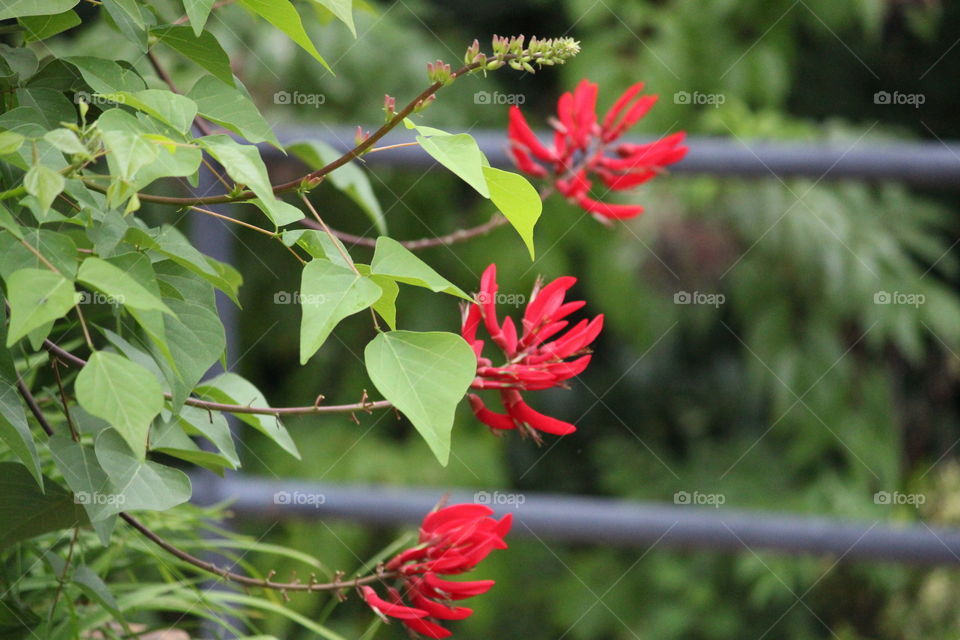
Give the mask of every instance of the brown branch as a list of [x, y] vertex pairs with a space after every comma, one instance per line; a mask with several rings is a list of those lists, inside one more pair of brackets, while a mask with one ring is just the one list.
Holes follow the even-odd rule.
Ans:
[[54, 431], [41, 410], [35, 398], [22, 380], [18, 379], [17, 386], [19, 392], [23, 398], [31, 412], [47, 435], [54, 436]]
[[[507, 219], [500, 214], [495, 214], [488, 222], [472, 227], [458, 230], [448, 234], [431, 238], [424, 238], [413, 240], [399, 241], [400, 244], [409, 250], [413, 251], [459, 243], [483, 235], [507, 223]], [[376, 239], [363, 236], [359, 236], [336, 230], [331, 228], [332, 233], [343, 242], [353, 245], [372, 247], [376, 246]], [[311, 228], [320, 229], [314, 222], [308, 219], [304, 219], [300, 223]]]
[[[302, 415], [365, 412], [393, 407], [392, 403], [386, 400], [370, 402], [365, 400], [357, 403], [334, 405], [322, 405], [316, 404], [308, 406], [286, 407], [259, 407], [212, 402], [190, 397], [185, 400], [186, 405], [213, 411], [241, 414], [268, 415], [276, 417], [294, 415]], [[48, 339], [44, 341], [44, 349], [58, 357], [65, 362], [81, 368], [86, 365], [87, 361], [73, 354]], [[172, 399], [172, 394], [164, 393], [166, 399]]]
[[398, 572], [384, 572], [348, 580], [336, 580], [327, 583], [301, 582], [284, 583], [274, 582], [268, 579], [256, 579], [236, 573], [196, 557], [189, 553], [174, 546], [128, 513], [121, 512], [119, 516], [152, 542], [177, 558], [197, 568], [227, 580], [251, 587], [257, 587], [282, 591], [337, 591], [391, 579], [398, 576]]

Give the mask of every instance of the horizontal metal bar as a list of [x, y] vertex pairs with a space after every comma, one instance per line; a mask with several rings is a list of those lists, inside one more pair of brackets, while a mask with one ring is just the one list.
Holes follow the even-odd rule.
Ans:
[[[854, 179], [868, 181], [892, 180], [914, 185], [960, 188], [960, 143], [921, 142], [879, 143], [791, 143], [735, 140], [726, 138], [694, 137], [688, 139], [689, 153], [683, 161], [671, 167], [671, 172], [678, 174], [698, 174], [763, 178], [783, 178], [803, 176], [815, 179]], [[354, 145], [354, 131], [346, 128], [323, 128], [281, 127], [276, 131], [282, 143], [304, 140], [320, 140], [344, 152]], [[366, 156], [371, 163], [423, 169], [434, 161], [418, 147], [405, 147]], [[489, 130], [470, 131], [493, 166], [509, 167], [511, 162], [506, 153], [506, 138], [502, 132]], [[381, 146], [413, 141], [411, 132], [394, 130], [377, 144]], [[647, 142], [651, 139], [629, 138], [629, 142]], [[540, 132], [541, 139], [548, 139], [548, 133]], [[279, 158], [274, 149], [272, 157]]]
[[[791, 554], [824, 554], [843, 558], [926, 564], [960, 565], [960, 530], [933, 528], [922, 525], [897, 525], [881, 522], [861, 522], [743, 510], [638, 502], [604, 498], [532, 493], [477, 493], [453, 490], [450, 502], [484, 502], [500, 513], [513, 512], [515, 520], [513, 533], [564, 542], [619, 546], [650, 545], [737, 552], [766, 550]], [[368, 486], [342, 486], [291, 480], [279, 481], [236, 474], [220, 479], [209, 476], [195, 477], [194, 500], [202, 505], [231, 499], [231, 509], [240, 516], [281, 520], [297, 518], [339, 518], [375, 525], [390, 525], [419, 522], [445, 492], [441, 489]]]

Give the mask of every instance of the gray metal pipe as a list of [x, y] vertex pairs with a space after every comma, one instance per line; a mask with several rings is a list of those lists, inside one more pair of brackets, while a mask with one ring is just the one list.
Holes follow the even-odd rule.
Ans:
[[[914, 185], [960, 189], [960, 143], [922, 142], [854, 143], [799, 143], [744, 141], [727, 138], [693, 137], [688, 140], [689, 152], [685, 159], [670, 168], [674, 174], [710, 175], [767, 178], [808, 177], [814, 179], [854, 179], [868, 181], [892, 180]], [[340, 127], [325, 128], [285, 127], [276, 131], [283, 144], [300, 140], [319, 140], [345, 151], [353, 146], [354, 134], [352, 129]], [[419, 168], [430, 166], [434, 161], [418, 147], [406, 147], [368, 156], [366, 160], [373, 164]], [[503, 131], [475, 130], [471, 133], [493, 166], [509, 167], [511, 162], [506, 153], [506, 139]], [[377, 144], [384, 145], [413, 141], [412, 132], [394, 130]], [[264, 146], [264, 151], [274, 160], [283, 157], [274, 149]], [[651, 139], [627, 138], [629, 142], [647, 142]], [[548, 140], [547, 132], [539, 132], [541, 139]]]
[[[658, 542], [658, 546], [738, 552], [773, 551], [789, 554], [823, 554], [842, 558], [911, 563], [953, 565], [960, 564], [960, 530], [933, 528], [922, 525], [896, 525], [880, 521], [848, 521], [764, 512], [628, 501], [604, 498], [532, 493], [477, 493], [455, 490], [451, 492], [451, 502], [485, 502], [500, 513], [513, 512], [515, 520], [514, 533], [563, 542], [618, 546], [641, 546]], [[416, 523], [434, 506], [443, 493], [442, 489], [371, 486], [342, 486], [291, 480], [277, 480], [233, 474], [223, 479], [206, 476], [195, 478], [194, 500], [202, 505], [231, 499], [231, 509], [243, 518], [263, 518], [272, 520], [338, 518], [379, 526]]]

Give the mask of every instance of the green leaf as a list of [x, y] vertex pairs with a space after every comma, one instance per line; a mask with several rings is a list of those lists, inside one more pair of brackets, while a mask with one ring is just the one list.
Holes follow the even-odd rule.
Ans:
[[314, 258], [327, 259], [334, 263], [350, 269], [353, 262], [345, 257], [350, 255], [340, 240], [323, 231], [312, 229], [296, 229], [282, 233], [282, 241], [288, 246], [298, 245], [304, 249]]
[[[366, 173], [355, 162], [349, 162], [327, 175], [327, 179], [332, 185], [356, 202], [371, 220], [380, 234], [387, 234], [387, 227], [383, 212], [379, 202], [373, 191]], [[319, 141], [302, 141], [287, 146], [286, 150], [301, 159], [312, 170], [317, 170], [340, 157], [341, 153], [328, 145]]]
[[110, 480], [117, 495], [121, 497], [119, 504], [124, 512], [144, 510], [163, 511], [174, 507], [187, 501], [193, 495], [190, 480], [182, 471], [150, 461], [144, 461], [141, 456], [135, 455], [121, 436], [114, 430], [105, 430], [96, 438], [95, 449], [97, 458]]
[[146, 88], [146, 84], [134, 69], [120, 64], [112, 60], [88, 56], [74, 56], [61, 59], [76, 67], [86, 83], [95, 93], [106, 94], [121, 91], [136, 92]]
[[9, 329], [6, 341], [6, 347], [10, 347], [32, 330], [63, 317], [79, 300], [79, 296], [75, 291], [73, 283], [57, 273], [43, 269], [26, 268], [16, 271], [7, 278], [7, 292], [11, 310]]
[[252, 143], [268, 142], [279, 148], [280, 144], [270, 126], [246, 93], [235, 87], [224, 83], [213, 76], [205, 75], [196, 82], [187, 95], [197, 103], [199, 115], [236, 133]]
[[483, 174], [482, 155], [476, 141], [467, 133], [447, 136], [435, 136], [431, 137], [417, 136], [416, 140], [427, 153], [471, 186], [485, 198], [491, 197]]
[[45, 140], [61, 151], [67, 154], [80, 154], [90, 156], [86, 147], [72, 130], [64, 128], [59, 128], [47, 132], [44, 136]]
[[375, 283], [345, 267], [323, 260], [313, 260], [303, 269], [300, 293], [302, 316], [300, 338], [300, 361], [303, 365], [320, 348], [337, 324], [343, 319], [368, 307], [381, 297], [382, 291]]
[[78, 375], [75, 384], [78, 402], [88, 413], [106, 420], [126, 441], [141, 460], [145, 454], [150, 423], [159, 414], [164, 402], [163, 392], [159, 382], [147, 369], [119, 355], [98, 350], [90, 358], [87, 364]]
[[77, 274], [77, 280], [114, 298], [118, 303], [131, 308], [145, 311], [156, 310], [173, 315], [173, 311], [157, 297], [141, 285], [123, 270], [108, 262], [96, 257], [89, 257], [82, 262]]
[[[210, 401], [235, 405], [269, 407], [262, 393], [248, 381], [236, 374], [224, 373], [198, 386], [195, 391], [200, 398]], [[277, 417], [268, 415], [236, 413], [237, 418], [261, 432], [286, 451], [299, 459], [300, 455], [295, 444], [286, 429]]]
[[161, 42], [173, 48], [184, 56], [208, 71], [221, 81], [229, 85], [234, 85], [234, 80], [228, 57], [217, 40], [211, 33], [204, 31], [195, 36], [190, 27], [174, 26], [161, 27], [150, 32]]
[[68, 30], [80, 24], [81, 20], [77, 13], [71, 9], [62, 13], [52, 15], [20, 17], [18, 21], [26, 32], [25, 42], [31, 42], [40, 41]]
[[381, 295], [379, 299], [370, 306], [383, 318], [391, 329], [396, 329], [396, 303], [399, 293], [399, 286], [395, 280], [387, 276], [375, 275], [371, 275], [369, 265], [357, 264], [355, 266], [361, 274], [368, 277], [381, 288]]
[[0, 7], [0, 20], [27, 16], [59, 14], [69, 10], [79, 3], [79, 0], [5, 0]]
[[473, 299], [440, 275], [428, 265], [417, 257], [398, 242], [386, 236], [382, 236], [377, 239], [374, 256], [370, 266], [371, 274], [385, 276], [406, 284], [427, 288], [435, 292], [442, 292], [457, 296], [467, 300]]
[[451, 434], [456, 406], [464, 396], [476, 373], [477, 360], [473, 351], [463, 338], [455, 334], [442, 332], [426, 332], [393, 331], [379, 334], [365, 349], [365, 361], [368, 373], [376, 388], [406, 416], [426, 441], [440, 463], [445, 466], [449, 458]]
[[215, 0], [184, 0], [183, 3], [192, 28], [195, 34], [199, 37], [203, 30], [215, 2]]
[[164, 255], [183, 267], [200, 276], [225, 293], [239, 306], [237, 298], [238, 290], [242, 282], [242, 276], [232, 267], [201, 254], [178, 229], [170, 225], [165, 225], [158, 229], [145, 230], [134, 228], [128, 230], [125, 240], [136, 246], [152, 250]]
[[327, 9], [347, 26], [355, 38], [357, 36], [354, 22], [352, 8], [353, 0], [313, 0]]
[[135, 44], [139, 50], [145, 52], [147, 48], [147, 33], [143, 14], [137, 0], [102, 0], [103, 7], [122, 35]]
[[466, 182], [485, 198], [489, 198], [490, 194], [483, 171], [486, 160], [473, 137], [468, 134], [450, 134], [441, 130], [416, 125], [407, 118], [404, 123], [409, 128], [414, 128], [421, 134], [416, 137], [417, 141], [426, 152], [456, 175]]
[[12, 544], [41, 534], [86, 524], [87, 519], [80, 505], [75, 504], [73, 495], [49, 479], [44, 480], [45, 491], [41, 490], [25, 466], [13, 462], [0, 462], [0, 496], [4, 496], [0, 503], [0, 522], [4, 523], [0, 531], [0, 551]]
[[527, 247], [531, 258], [535, 255], [533, 235], [535, 226], [542, 212], [542, 200], [536, 189], [521, 175], [490, 167], [483, 167], [483, 173], [488, 185], [491, 200], [503, 214], [518, 233]]
[[107, 99], [142, 111], [168, 125], [180, 133], [185, 133], [189, 130], [194, 118], [197, 114], [197, 104], [189, 98], [166, 90], [146, 89], [135, 93], [124, 91], [102, 94]]
[[283, 32], [312, 56], [332, 73], [332, 70], [317, 50], [304, 29], [301, 19], [292, 3], [287, 0], [240, 0], [240, 4], [248, 10], [259, 15]]
[[93, 600], [98, 602], [109, 611], [113, 617], [119, 619], [123, 617], [113, 596], [104, 582], [89, 566], [81, 565], [74, 570], [72, 576], [72, 583], [80, 588]]
[[[30, 471], [41, 488], [43, 480], [35, 444], [32, 437], [17, 387], [18, 378], [11, 352], [6, 349], [0, 349], [0, 438]], [[0, 290], [0, 342], [5, 342], [6, 326], [6, 314], [3, 294]]]
[[[184, 406], [179, 416], [167, 416], [166, 419], [155, 421], [151, 434], [151, 450], [174, 456], [220, 473], [225, 468], [236, 469], [240, 467], [240, 463], [226, 418], [220, 413], [213, 413], [190, 406]], [[200, 448], [189, 436], [204, 436], [217, 447], [220, 453], [206, 451]]]
[[47, 441], [53, 459], [75, 497], [75, 501], [83, 507], [90, 522], [98, 534], [102, 543], [108, 544], [118, 514], [124, 506], [119, 504], [120, 498], [114, 486], [96, 458], [93, 447], [81, 444], [64, 435], [54, 435]]
[[65, 179], [60, 173], [43, 165], [33, 165], [24, 177], [24, 186], [28, 194], [32, 195], [38, 199], [43, 212], [49, 210], [56, 197], [63, 191], [65, 184]]
[[276, 198], [260, 153], [256, 146], [239, 144], [227, 135], [214, 135], [198, 139], [204, 147], [224, 168], [235, 181], [245, 185], [259, 197], [253, 203], [258, 205], [278, 227], [301, 220], [304, 216], [302, 211]]
[[183, 403], [193, 388], [207, 371], [217, 362], [226, 347], [226, 340], [223, 325], [215, 311], [193, 301], [171, 300], [167, 301], [176, 315], [164, 317], [165, 339], [177, 368], [176, 372], [164, 371], [172, 391], [174, 411]]
[[24, 136], [12, 131], [3, 131], [0, 135], [0, 155], [9, 155], [15, 153], [23, 144], [24, 140]]

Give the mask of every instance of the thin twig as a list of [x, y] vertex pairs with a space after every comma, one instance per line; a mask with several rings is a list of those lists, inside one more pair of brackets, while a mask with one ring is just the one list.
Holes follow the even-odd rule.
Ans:
[[235, 573], [227, 569], [218, 567], [214, 564], [198, 558], [168, 542], [130, 514], [121, 512], [119, 516], [152, 542], [179, 559], [197, 568], [230, 581], [252, 587], [257, 587], [282, 591], [336, 591], [357, 587], [361, 585], [384, 581], [398, 576], [397, 572], [384, 572], [348, 580], [337, 580], [326, 583], [302, 583], [298, 582], [284, 583], [274, 582], [267, 579], [257, 579]]

